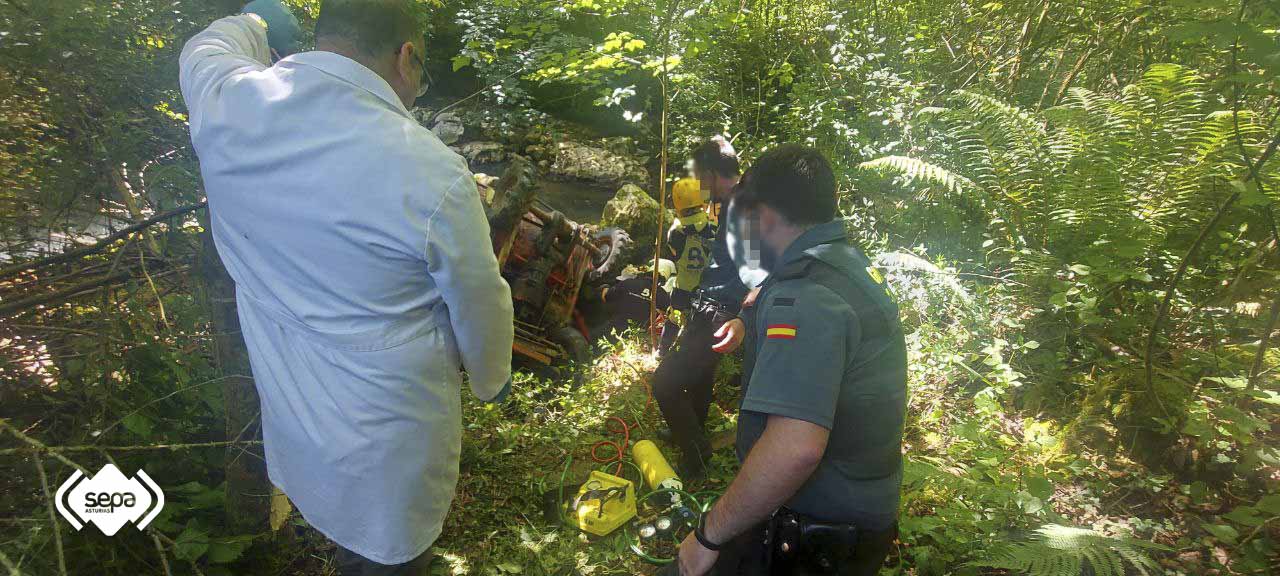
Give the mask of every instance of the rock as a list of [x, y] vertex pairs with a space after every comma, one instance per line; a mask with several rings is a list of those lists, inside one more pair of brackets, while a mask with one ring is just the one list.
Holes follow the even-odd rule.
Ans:
[[500, 162], [506, 159], [507, 153], [503, 145], [497, 142], [483, 141], [477, 141], [475, 142], [467, 142], [461, 146], [461, 155], [465, 157], [470, 164], [491, 164]]
[[421, 107], [416, 107], [411, 110], [411, 113], [418, 123], [424, 127], [430, 128], [429, 123], [434, 112], [431, 108]]
[[637, 154], [635, 143], [630, 138], [623, 136], [607, 137], [600, 140], [601, 147], [616, 155], [629, 156], [633, 156]]
[[613, 152], [602, 145], [598, 146], [571, 141], [556, 143], [555, 156], [549, 170], [549, 175], [553, 178], [564, 180], [575, 179], [610, 186], [616, 186], [624, 184], [638, 184], [643, 185], [648, 183], [648, 174], [646, 169], [632, 157]]
[[652, 243], [658, 231], [658, 203], [638, 186], [631, 184], [626, 184], [620, 188], [613, 198], [605, 204], [600, 225], [605, 228], [614, 227], [626, 230], [634, 241], [637, 249], [631, 262], [643, 262], [652, 257]]
[[552, 148], [542, 144], [530, 144], [523, 149], [526, 156], [539, 162], [546, 162], [549, 167], [550, 164], [549, 160], [554, 156]]
[[463, 121], [457, 114], [451, 112], [442, 114], [436, 118], [435, 124], [431, 127], [432, 132], [445, 144], [454, 144], [461, 138], [465, 131]]

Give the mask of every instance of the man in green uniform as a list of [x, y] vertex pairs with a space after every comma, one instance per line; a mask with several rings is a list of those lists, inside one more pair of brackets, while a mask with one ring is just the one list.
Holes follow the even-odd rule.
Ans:
[[906, 349], [897, 309], [867, 258], [848, 242], [843, 222], [838, 220], [834, 177], [828, 161], [813, 148], [786, 144], [765, 153], [742, 179], [723, 224], [731, 226], [729, 246], [742, 270], [759, 268], [768, 273], [754, 302], [739, 315], [747, 336], [744, 373], [748, 378], [739, 416], [737, 445], [742, 468], [730, 486], [680, 547], [679, 574], [818, 574], [871, 575], [879, 571], [895, 537], [902, 464], [901, 446], [906, 404]]

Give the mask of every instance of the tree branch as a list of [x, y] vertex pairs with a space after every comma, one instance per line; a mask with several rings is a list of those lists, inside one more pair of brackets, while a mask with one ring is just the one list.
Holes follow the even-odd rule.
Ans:
[[67, 576], [67, 570], [61, 531], [54, 508], [54, 500], [49, 488], [49, 484], [43, 460], [37, 454], [34, 458], [41, 486], [50, 523], [54, 536], [55, 550], [57, 557], [59, 572], [60, 576]]
[[201, 202], [165, 212], [151, 217], [124, 228], [100, 240], [93, 245], [73, 250], [40, 260], [20, 263], [0, 268], [0, 279], [17, 273], [71, 260], [102, 251], [115, 242], [137, 231], [144, 229], [162, 221], [168, 220], [181, 215], [207, 207], [207, 202]]
[[0, 456], [6, 456], [23, 453], [40, 453], [54, 451], [65, 453], [98, 451], [119, 452], [158, 450], [168, 450], [172, 451], [208, 447], [227, 447], [243, 445], [262, 445], [262, 440], [236, 440], [234, 441], [220, 441], [201, 443], [188, 443], [118, 446], [83, 445], [54, 447], [29, 445], [21, 447], [0, 450]]
[[1256, 388], [1264, 366], [1265, 358], [1270, 346], [1272, 334], [1275, 330], [1280, 319], [1280, 292], [1278, 292], [1272, 303], [1268, 322], [1265, 327], [1256, 353], [1252, 364], [1245, 391], [1250, 392]]
[[[82, 283], [56, 292], [30, 297], [0, 305], [0, 318], [10, 316], [38, 306], [65, 302], [83, 293], [102, 287], [126, 281], [133, 278], [132, 272], [125, 271]], [[189, 264], [168, 269], [163, 275], [166, 275], [184, 271], [190, 268]]]

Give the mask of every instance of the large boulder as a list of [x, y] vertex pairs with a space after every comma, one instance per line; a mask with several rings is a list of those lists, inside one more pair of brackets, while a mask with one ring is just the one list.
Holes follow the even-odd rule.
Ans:
[[606, 203], [600, 223], [604, 228], [620, 228], [626, 231], [635, 243], [636, 250], [631, 261], [642, 262], [652, 257], [653, 243], [658, 232], [659, 204], [640, 187], [633, 184], [626, 184], [619, 189], [612, 200]]
[[460, 149], [461, 155], [465, 157], [470, 164], [493, 164], [501, 162], [507, 158], [507, 152], [501, 143], [488, 141], [474, 141], [463, 144]]
[[617, 186], [625, 184], [648, 185], [648, 172], [634, 157], [617, 153], [602, 144], [598, 145], [569, 141], [562, 141], [555, 144], [554, 159], [548, 171], [550, 177], [561, 180], [579, 180], [606, 186]]
[[459, 141], [465, 130], [463, 121], [457, 114], [450, 112], [441, 114], [436, 118], [434, 123], [431, 128], [432, 132], [446, 145], [450, 145]]

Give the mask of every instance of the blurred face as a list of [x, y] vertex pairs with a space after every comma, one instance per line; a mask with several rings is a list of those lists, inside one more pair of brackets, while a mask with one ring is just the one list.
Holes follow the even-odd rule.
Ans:
[[722, 202], [727, 199], [729, 191], [723, 180], [713, 171], [700, 169], [695, 161], [692, 172], [695, 178], [700, 182], [700, 187], [711, 201], [716, 202]]
[[722, 223], [726, 228], [725, 238], [729, 254], [743, 284], [750, 288], [756, 287], [764, 281], [773, 265], [773, 260], [768, 255], [768, 249], [761, 240], [761, 229], [758, 209], [750, 209], [737, 205], [736, 200], [730, 199]]
[[782, 215], [768, 205], [759, 205], [753, 212], [754, 220], [758, 230], [758, 235], [761, 245], [760, 255], [761, 261], [761, 268], [767, 271], [772, 272], [786, 247], [785, 245], [780, 245], [786, 233], [786, 225]]

